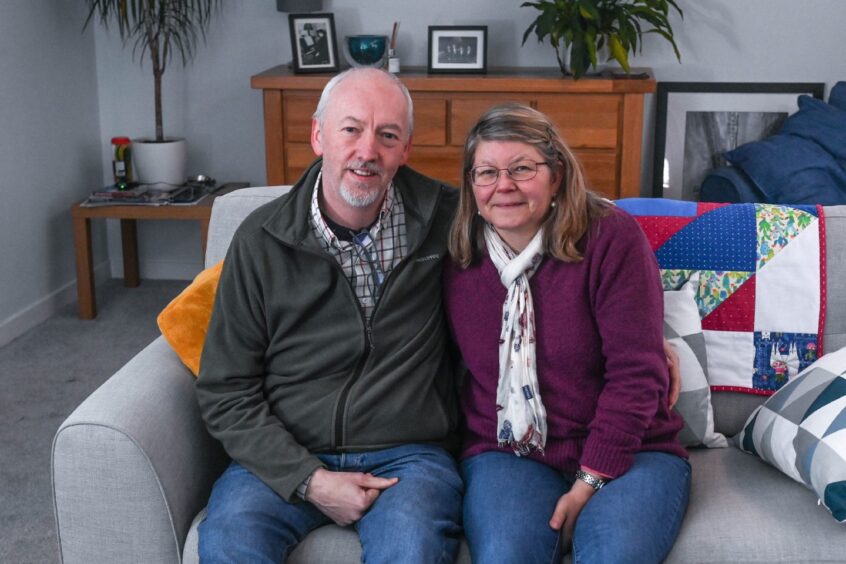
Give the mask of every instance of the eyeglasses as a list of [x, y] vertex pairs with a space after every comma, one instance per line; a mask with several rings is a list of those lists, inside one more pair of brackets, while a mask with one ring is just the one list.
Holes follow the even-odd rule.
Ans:
[[505, 171], [512, 180], [517, 181], [524, 181], [532, 179], [537, 175], [538, 167], [544, 165], [549, 166], [546, 162], [520, 161], [506, 168], [498, 169], [492, 166], [484, 165], [473, 168], [470, 172], [471, 182], [477, 186], [487, 186], [495, 184], [498, 180], [501, 172]]

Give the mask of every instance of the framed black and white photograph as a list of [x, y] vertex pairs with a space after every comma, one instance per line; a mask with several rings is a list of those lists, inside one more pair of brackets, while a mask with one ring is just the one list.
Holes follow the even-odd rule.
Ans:
[[654, 145], [652, 196], [692, 201], [699, 201], [699, 188], [710, 171], [726, 165], [724, 154], [746, 143], [766, 138], [778, 132], [787, 116], [798, 110], [798, 95], [805, 94], [822, 99], [825, 83], [744, 83], [660, 82], [657, 86], [657, 104]]
[[289, 23], [292, 46], [293, 69], [295, 73], [337, 72], [339, 68], [338, 59], [337, 38], [335, 30], [333, 13], [311, 13], [309, 14], [289, 14]]
[[429, 26], [428, 57], [428, 73], [487, 73], [487, 26]]

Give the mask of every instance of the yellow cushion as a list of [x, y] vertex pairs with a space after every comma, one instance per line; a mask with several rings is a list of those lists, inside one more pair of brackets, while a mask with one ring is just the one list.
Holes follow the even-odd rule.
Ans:
[[171, 302], [158, 316], [157, 322], [162, 334], [183, 362], [196, 377], [199, 373], [201, 355], [214, 302], [215, 295], [222, 269], [223, 260], [199, 273], [192, 283]]

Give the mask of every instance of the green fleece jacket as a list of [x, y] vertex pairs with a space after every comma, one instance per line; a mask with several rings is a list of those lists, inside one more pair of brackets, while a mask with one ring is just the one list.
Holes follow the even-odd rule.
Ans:
[[447, 253], [447, 232], [458, 200], [456, 191], [403, 166], [394, 179], [405, 206], [409, 253], [389, 274], [368, 324], [352, 289], [337, 261], [323, 251], [309, 224], [310, 197], [322, 162], [316, 161], [290, 193], [255, 210], [237, 230], [225, 260], [203, 353], [196, 392], [201, 412], [211, 434], [221, 442], [228, 453], [286, 499], [294, 500], [296, 487], [322, 463], [314, 454], [375, 450], [416, 442], [436, 444], [452, 449], [456, 446], [457, 411], [453, 370], [441, 298], [442, 259]]

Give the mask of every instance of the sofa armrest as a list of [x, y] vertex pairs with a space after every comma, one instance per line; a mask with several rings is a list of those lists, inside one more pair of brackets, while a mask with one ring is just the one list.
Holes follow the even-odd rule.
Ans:
[[182, 549], [192, 519], [205, 505], [212, 485], [228, 461], [222, 448], [207, 432], [199, 413], [193, 390], [194, 379], [163, 338], [159, 337], [88, 397], [60, 426], [53, 441], [52, 474], [54, 505], [61, 558], [64, 563], [180, 562]]

